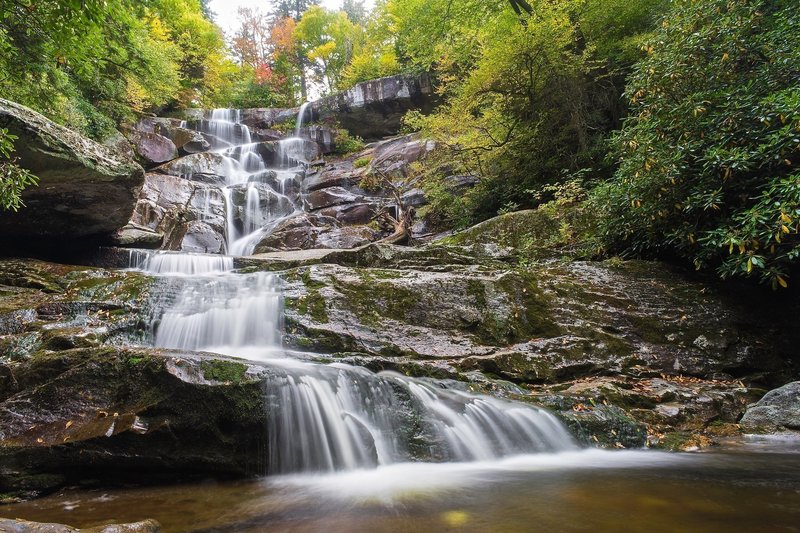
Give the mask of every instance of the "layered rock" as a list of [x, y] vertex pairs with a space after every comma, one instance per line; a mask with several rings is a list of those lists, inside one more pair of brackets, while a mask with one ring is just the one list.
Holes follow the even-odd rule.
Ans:
[[9, 101], [0, 100], [0, 125], [19, 138], [15, 143], [15, 156], [20, 166], [29, 170], [40, 179], [38, 186], [28, 187], [21, 196], [26, 206], [16, 212], [0, 212], [0, 230], [9, 239], [52, 239], [105, 238], [125, 225], [130, 217], [144, 179], [144, 172], [140, 166], [116, 149], [96, 143], [52, 122], [34, 111]]

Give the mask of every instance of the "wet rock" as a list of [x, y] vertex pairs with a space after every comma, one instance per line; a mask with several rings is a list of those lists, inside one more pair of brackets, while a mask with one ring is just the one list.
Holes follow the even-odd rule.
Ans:
[[323, 216], [335, 218], [339, 222], [343, 224], [354, 225], [365, 225], [370, 223], [373, 219], [378, 208], [377, 204], [368, 202], [363, 203], [354, 203], [339, 205], [319, 210], [319, 214]]
[[25, 492], [29, 495], [53, 486], [36, 486], [36, 476], [60, 475], [60, 484], [88, 479], [118, 481], [124, 477], [147, 479], [162, 476], [170, 472], [239, 475], [257, 475], [265, 473], [264, 454], [267, 410], [260, 377], [266, 370], [228, 358], [105, 347], [38, 354], [12, 367], [20, 385], [0, 402], [0, 458], [4, 471], [25, 474], [0, 476], [0, 492]]
[[0, 531], [7, 533], [157, 533], [161, 531], [159, 523], [154, 520], [147, 520], [135, 523], [119, 524], [111, 524], [88, 528], [83, 528], [79, 529], [60, 524], [32, 522], [18, 519], [16, 520], [0, 518]]
[[800, 431], [800, 381], [795, 381], [776, 389], [770, 391], [757, 402], [749, 406], [740, 422], [745, 431], [759, 433], [786, 430]]
[[178, 157], [178, 151], [173, 141], [168, 138], [156, 133], [149, 133], [134, 131], [129, 137], [133, 145], [135, 153], [139, 161], [146, 167], [150, 167], [170, 161]]
[[306, 196], [306, 201], [310, 210], [313, 211], [344, 204], [351, 204], [363, 199], [351, 193], [347, 190], [341, 187], [328, 187], [328, 188], [317, 190], [310, 193]]
[[22, 196], [26, 207], [16, 212], [0, 212], [0, 232], [9, 239], [63, 239], [67, 241], [87, 237], [106, 237], [125, 225], [131, 214], [144, 178], [144, 173], [141, 167], [115, 149], [96, 143], [52, 122], [34, 111], [9, 101], [0, 100], [0, 125], [19, 138], [15, 143], [15, 156], [19, 158], [19, 164], [39, 177], [39, 185], [25, 189]]
[[211, 143], [199, 132], [181, 127], [160, 124], [155, 127], [155, 132], [171, 140], [175, 145], [181, 155], [186, 155], [208, 151], [211, 147]]
[[257, 128], [268, 129], [280, 124], [290, 123], [294, 125], [300, 108], [287, 109], [275, 108], [252, 108], [241, 110], [241, 122], [252, 128]]
[[554, 334], [557, 328], [547, 317], [547, 303], [532, 280], [509, 272], [475, 272], [468, 269], [453, 269], [447, 272], [405, 271], [319, 265], [288, 273], [285, 277], [292, 283], [286, 293], [287, 341], [301, 347], [307, 344], [326, 351], [352, 351], [377, 355], [410, 356], [420, 358], [464, 357], [492, 353], [490, 346], [504, 345], [517, 339]]
[[[247, 225], [251, 231], [265, 226], [274, 219], [288, 215], [294, 212], [295, 208], [290, 198], [273, 190], [271, 186], [260, 183], [250, 183], [230, 187], [230, 194], [231, 201], [234, 207], [233, 212], [234, 219], [237, 223]], [[259, 209], [253, 212], [252, 207], [257, 205]]]
[[579, 398], [559, 394], [557, 395], [541, 395], [535, 396], [534, 402], [551, 410], [567, 427], [580, 444], [607, 448], [640, 448], [645, 446], [647, 434], [645, 426], [631, 417], [621, 408], [611, 405], [583, 403]]
[[225, 243], [223, 235], [216, 229], [207, 223], [195, 220], [188, 223], [179, 250], [187, 252], [220, 254], [225, 252]]
[[327, 127], [323, 125], [315, 125], [317, 124], [302, 128], [301, 129], [298, 136], [313, 141], [319, 145], [322, 154], [331, 154], [336, 148], [336, 142], [337, 134], [336, 130]]

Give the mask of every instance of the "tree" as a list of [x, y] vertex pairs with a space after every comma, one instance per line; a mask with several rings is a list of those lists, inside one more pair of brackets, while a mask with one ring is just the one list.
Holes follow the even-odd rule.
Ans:
[[352, 58], [354, 49], [363, 38], [363, 28], [351, 22], [344, 11], [333, 12], [318, 6], [312, 6], [303, 15], [296, 27], [293, 35], [300, 54], [308, 60], [307, 65], [310, 69], [314, 81], [327, 87], [330, 92], [339, 87], [344, 68], [349, 64]]
[[800, 16], [793, 1], [700, 0], [676, 2], [657, 34], [645, 47], [648, 56], [637, 65], [626, 90], [632, 114], [614, 140], [620, 167], [612, 180], [596, 192], [595, 199], [606, 215], [601, 234], [610, 250], [683, 257], [699, 268], [716, 267], [722, 276], [754, 276], [775, 286], [784, 286], [800, 255], [799, 221], [800, 217], [800, 90]]

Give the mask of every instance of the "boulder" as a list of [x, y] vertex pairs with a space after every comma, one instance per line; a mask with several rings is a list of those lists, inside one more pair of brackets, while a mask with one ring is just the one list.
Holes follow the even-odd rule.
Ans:
[[770, 391], [757, 402], [749, 406], [740, 422], [745, 431], [761, 433], [787, 430], [800, 431], [800, 381], [795, 381]]
[[157, 248], [161, 246], [164, 238], [164, 234], [146, 227], [137, 225], [129, 222], [126, 226], [117, 231], [112, 238], [112, 242], [117, 246], [143, 248]]
[[155, 132], [171, 140], [179, 151], [181, 155], [185, 155], [207, 151], [211, 148], [211, 143], [199, 132], [181, 127], [177, 127], [170, 125], [158, 124], [155, 128]]
[[166, 137], [157, 133], [151, 133], [134, 131], [128, 136], [132, 143], [138, 160], [146, 167], [150, 167], [170, 161], [178, 157], [178, 151], [173, 141]]
[[306, 197], [306, 202], [310, 211], [314, 211], [334, 206], [346, 204], [351, 204], [364, 199], [351, 193], [347, 190], [341, 187], [328, 187], [328, 188], [317, 190], [310, 193]]
[[189, 180], [218, 185], [225, 185], [225, 175], [238, 165], [233, 159], [221, 153], [198, 153], [182, 157], [153, 169], [151, 172], [180, 177]]
[[15, 103], [0, 99], [0, 125], [19, 138], [15, 143], [15, 154], [20, 165], [39, 177], [39, 186], [27, 187], [22, 196], [25, 207], [16, 212], [0, 212], [0, 232], [8, 238], [23, 239], [35, 238], [52, 239], [105, 238], [126, 224], [131, 215], [144, 179], [144, 172], [140, 166], [114, 149], [97, 143], [52, 122], [36, 112]]

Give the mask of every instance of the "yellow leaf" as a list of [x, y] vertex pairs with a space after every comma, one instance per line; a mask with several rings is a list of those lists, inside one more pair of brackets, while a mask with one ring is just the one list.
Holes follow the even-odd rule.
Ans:
[[752, 270], [752, 266], [753, 266], [752, 262], [752, 258], [749, 258], [747, 264], [747, 271], [749, 274]]
[[777, 280], [781, 287], [786, 288], [788, 287], [788, 283], [787, 282], [784, 278], [779, 275], [777, 276]]
[[734, 245], [732, 241], [731, 242], [729, 246], [729, 254], [731, 254], [733, 253]]
[[781, 229], [783, 232], [784, 233], [789, 234], [790, 232], [789, 228], [787, 226], [783, 225], [781, 225]]
[[790, 224], [792, 221], [790, 217], [789, 216], [782, 212], [780, 218], [781, 220], [787, 224]]

